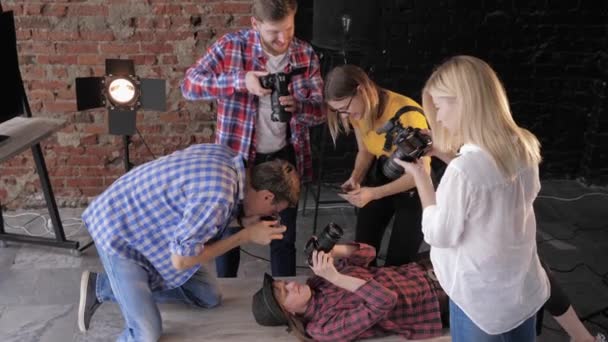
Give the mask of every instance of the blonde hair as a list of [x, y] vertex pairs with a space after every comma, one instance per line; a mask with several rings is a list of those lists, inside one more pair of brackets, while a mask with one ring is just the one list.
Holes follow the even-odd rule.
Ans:
[[[333, 68], [327, 75], [324, 81], [324, 98], [326, 103], [329, 101], [338, 101], [355, 96], [360, 95], [364, 104], [364, 111], [362, 120], [366, 129], [371, 129], [375, 120], [383, 105], [383, 99], [381, 95], [383, 89], [376, 85], [360, 67], [353, 65], [343, 65]], [[327, 119], [328, 125], [334, 144], [339, 132], [350, 133], [350, 126], [347, 119], [343, 118], [335, 111], [328, 109], [327, 114]]]
[[[465, 143], [471, 143], [480, 146], [490, 154], [503, 174], [509, 178], [513, 178], [523, 163], [527, 166], [538, 165], [541, 161], [539, 141], [532, 133], [516, 124], [512, 116], [505, 89], [492, 68], [485, 62], [475, 57], [469, 56], [455, 56], [438, 66], [427, 81], [423, 90], [423, 108], [433, 132], [435, 146], [441, 150], [454, 152]], [[449, 132], [437, 124], [436, 110], [430, 92], [456, 97], [458, 120], [458, 132]]]

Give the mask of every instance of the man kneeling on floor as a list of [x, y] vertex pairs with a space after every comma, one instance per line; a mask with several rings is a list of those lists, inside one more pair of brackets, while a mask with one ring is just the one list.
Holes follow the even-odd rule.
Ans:
[[[83, 220], [96, 245], [99, 256], [106, 273], [84, 272], [81, 281], [78, 323], [81, 331], [87, 330], [92, 315], [100, 304], [107, 301], [118, 302], [127, 327], [118, 338], [119, 341], [157, 341], [162, 333], [161, 317], [156, 302], [177, 301], [200, 307], [213, 307], [220, 304], [221, 295], [215, 278], [201, 265], [233, 248], [248, 242], [267, 245], [273, 240], [282, 238], [286, 228], [275, 221], [260, 221], [259, 216], [273, 214], [297, 203], [300, 189], [298, 176], [293, 165], [280, 160], [258, 164], [246, 173], [244, 160], [226, 146], [201, 143], [137, 167], [116, 181], [84, 211]], [[226, 239], [217, 239], [232, 221], [237, 221], [243, 229]]]
[[311, 267], [316, 276], [309, 278], [306, 284], [275, 280], [266, 273], [262, 289], [254, 295], [252, 309], [255, 319], [259, 324], [269, 326], [288, 325], [293, 333], [302, 340], [313, 339], [319, 341], [346, 341], [397, 334], [409, 339], [420, 339], [436, 337], [442, 334], [443, 322], [447, 322], [448, 303], [447, 298], [433, 274], [428, 260], [398, 266], [370, 267], [369, 263], [375, 259], [375, 248], [365, 244], [336, 244], [330, 253], [313, 251]]

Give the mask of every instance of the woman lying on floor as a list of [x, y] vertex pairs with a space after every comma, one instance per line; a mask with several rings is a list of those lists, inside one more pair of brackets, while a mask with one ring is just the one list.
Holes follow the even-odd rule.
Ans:
[[[330, 254], [313, 252], [312, 269], [316, 276], [310, 277], [304, 285], [295, 281], [284, 282], [265, 275], [263, 286], [254, 296], [252, 308], [255, 319], [260, 325], [271, 326], [288, 325], [293, 333], [301, 340], [334, 341], [348, 341], [396, 334], [409, 339], [422, 339], [440, 336], [449, 323], [449, 309], [447, 297], [435, 278], [430, 261], [426, 259], [398, 266], [373, 267], [368, 265], [376, 258], [376, 250], [368, 244], [337, 244]], [[552, 294], [545, 307], [567, 331], [577, 341], [606, 341], [602, 334], [595, 339], [585, 328], [575, 314], [566, 295], [557, 284], [551, 274], [547, 272], [551, 284]]]

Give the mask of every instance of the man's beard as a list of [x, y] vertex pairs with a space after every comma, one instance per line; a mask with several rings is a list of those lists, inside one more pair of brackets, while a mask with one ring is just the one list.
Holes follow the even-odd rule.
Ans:
[[288, 49], [291, 42], [291, 38], [289, 42], [282, 51], [280, 51], [273, 47], [272, 43], [270, 43], [266, 41], [260, 36], [261, 45], [266, 52], [272, 55], [279, 55], [285, 53]]

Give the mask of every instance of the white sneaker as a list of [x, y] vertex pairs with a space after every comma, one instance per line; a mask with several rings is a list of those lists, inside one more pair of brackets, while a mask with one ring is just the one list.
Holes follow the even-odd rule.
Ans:
[[91, 319], [92, 316], [101, 303], [96, 299], [96, 284], [97, 274], [86, 270], [82, 274], [81, 279], [80, 296], [78, 316], [78, 324], [80, 332], [85, 332], [88, 330]]

